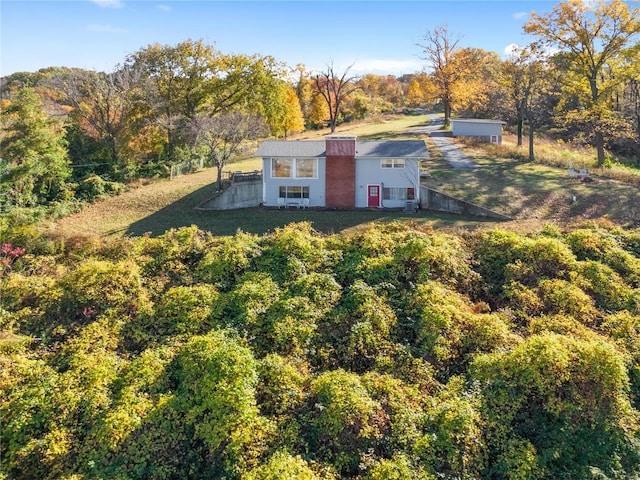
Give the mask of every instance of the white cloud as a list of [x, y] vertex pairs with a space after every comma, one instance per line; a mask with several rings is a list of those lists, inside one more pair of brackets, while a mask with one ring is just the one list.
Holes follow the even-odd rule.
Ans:
[[87, 24], [87, 30], [92, 32], [105, 33], [123, 33], [127, 31], [124, 28], [118, 27], [108, 24]]
[[521, 46], [515, 43], [511, 43], [505, 47], [503, 51], [506, 56], [517, 54], [522, 48]]
[[97, 5], [104, 8], [123, 8], [125, 3], [121, 0], [89, 0], [91, 1]]
[[512, 15], [514, 19], [519, 20], [520, 20], [527, 17], [529, 14], [529, 12], [521, 11], [522, 12], [517, 12]]
[[171, 7], [168, 5], [161, 4], [156, 6], [157, 9], [162, 11], [165, 12], [169, 12], [171, 11]]

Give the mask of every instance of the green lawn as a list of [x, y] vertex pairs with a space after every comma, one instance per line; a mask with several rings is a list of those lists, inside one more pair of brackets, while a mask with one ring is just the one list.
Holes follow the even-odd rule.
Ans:
[[[483, 225], [483, 220], [468, 219], [455, 215], [437, 214], [423, 211], [413, 214], [396, 211], [383, 211], [355, 210], [346, 211], [283, 209], [254, 208], [223, 211], [199, 211], [194, 208], [213, 194], [212, 181], [215, 177], [215, 168], [206, 170], [172, 180], [163, 180], [131, 190], [117, 197], [108, 198], [87, 208], [81, 212], [59, 221], [50, 228], [54, 231], [65, 236], [90, 235], [142, 235], [146, 233], [158, 235], [171, 228], [195, 225], [216, 235], [233, 235], [238, 230], [259, 234], [268, 232], [293, 222], [309, 221], [318, 232], [333, 233], [359, 227], [370, 222], [407, 221], [423, 226], [444, 227]], [[241, 162], [235, 167], [242, 167]]]
[[636, 186], [598, 176], [594, 174], [585, 180], [578, 178], [570, 178], [567, 169], [508, 157], [498, 157], [489, 155], [480, 148], [464, 148], [479, 168], [475, 170], [452, 170], [443, 158], [432, 158], [424, 164], [433, 177], [426, 183], [440, 191], [483, 206], [522, 221], [535, 220], [570, 224], [598, 218], [605, 218], [616, 223], [626, 224], [640, 222], [640, 189]]
[[[565, 225], [603, 217], [622, 225], [640, 221], [640, 189], [627, 184], [592, 176], [590, 183], [568, 177], [566, 169], [488, 154], [484, 148], [462, 146], [479, 168], [471, 171], [453, 170], [427, 137], [406, 134], [406, 130], [427, 124], [428, 118], [423, 116], [396, 116], [376, 124], [364, 123], [339, 127], [336, 133], [356, 135], [360, 138], [425, 138], [432, 158], [424, 162], [423, 169], [431, 174], [426, 184], [443, 192], [511, 216], [517, 224], [554, 222]], [[158, 235], [171, 228], [194, 225], [218, 235], [232, 235], [238, 230], [261, 234], [292, 222], [309, 221], [319, 231], [328, 233], [345, 231], [373, 222], [405, 221], [436, 228], [465, 228], [498, 224], [494, 222], [421, 211], [415, 214], [364, 210], [356, 211], [302, 210], [293, 209], [279, 210], [261, 208], [226, 211], [198, 211], [193, 208], [212, 196], [216, 169], [206, 170], [171, 180], [162, 180], [131, 190], [120, 196], [103, 200], [68, 218], [59, 221], [50, 229], [63, 235], [142, 235], [148, 232]], [[228, 170], [252, 171], [262, 169], [261, 159], [245, 158], [228, 166]], [[323, 130], [298, 135], [295, 139], [320, 139], [330, 132]]]

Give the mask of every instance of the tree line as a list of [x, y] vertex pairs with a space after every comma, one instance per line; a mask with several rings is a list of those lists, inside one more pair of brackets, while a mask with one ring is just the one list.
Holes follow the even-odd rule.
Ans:
[[372, 225], [349, 234], [321, 235], [304, 223], [292, 224], [261, 236], [239, 232], [232, 237], [216, 237], [192, 227], [169, 231], [158, 237], [56, 242], [17, 231], [0, 250], [1, 311], [0, 357], [1, 477], [52, 479], [323, 479], [631, 479], [640, 474], [640, 230], [592, 224], [564, 232], [552, 226], [524, 235], [500, 229], [451, 234], [399, 223]]
[[170, 166], [197, 157], [220, 168], [259, 138], [272, 137], [286, 138], [289, 133], [328, 126], [332, 132], [342, 122], [416, 108], [442, 109], [446, 126], [451, 116], [504, 119], [516, 129], [519, 146], [528, 128], [530, 156], [533, 160], [535, 132], [543, 132], [560, 140], [588, 143], [596, 148], [598, 165], [602, 167], [611, 155], [640, 159], [640, 10], [621, 0], [602, 2], [572, 0], [556, 4], [549, 13], [533, 14], [523, 29], [536, 39], [529, 45], [515, 48], [504, 61], [495, 53], [460, 45], [460, 39], [443, 25], [429, 30], [418, 44], [425, 61], [425, 71], [405, 76], [352, 75], [349, 66], [341, 72], [330, 63], [324, 71], [310, 72], [302, 65], [290, 67], [269, 56], [226, 54], [201, 40], [186, 40], [176, 45], [151, 44], [129, 55], [110, 73], [62, 67], [47, 68], [35, 73], [16, 73], [2, 79], [3, 126], [2, 130], [0, 200], [6, 208], [44, 204], [119, 188], [111, 183], [167, 174]]

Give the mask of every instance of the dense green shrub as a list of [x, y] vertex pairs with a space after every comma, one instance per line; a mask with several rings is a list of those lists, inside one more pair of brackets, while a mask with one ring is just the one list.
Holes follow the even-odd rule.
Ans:
[[324, 241], [312, 228], [309, 222], [292, 224], [276, 229], [272, 235], [263, 238], [260, 244], [262, 252], [260, 256], [254, 258], [252, 269], [270, 274], [279, 284], [287, 284], [292, 282], [302, 275], [315, 272], [322, 273], [324, 269], [329, 267], [332, 262], [330, 252], [325, 248]]
[[324, 372], [312, 381], [310, 389], [311, 397], [310, 401], [311, 408], [308, 433], [310, 445], [319, 457], [335, 466], [342, 475], [352, 476], [357, 472], [359, 460], [359, 452], [367, 450], [380, 435], [381, 422], [384, 417], [379, 414], [381, 406], [369, 396], [358, 375], [342, 370]]
[[245, 476], [243, 476], [243, 480], [281, 480], [285, 479], [308, 480], [321, 480], [321, 477], [314, 472], [309, 466], [306, 461], [299, 456], [293, 456], [285, 452], [280, 451], [273, 454], [266, 463], [252, 470]]
[[38, 240], [0, 270], [0, 395], [2, 478], [89, 479], [315, 478], [319, 479], [442, 478], [635, 478], [639, 472], [640, 327], [638, 270], [640, 235], [634, 230], [587, 226], [566, 233], [552, 226], [528, 235], [499, 230], [469, 232], [459, 236], [391, 222], [328, 236], [317, 234], [309, 224], [293, 224], [261, 237], [242, 233], [219, 239], [194, 227], [172, 230], [158, 238]]
[[393, 342], [391, 336], [397, 322], [397, 317], [385, 298], [364, 282], [357, 280], [344, 294], [340, 303], [329, 316], [325, 318], [320, 327], [322, 338], [323, 353], [329, 357], [325, 359], [331, 365], [338, 365], [357, 372], [363, 372], [372, 368], [377, 358], [388, 353]]
[[266, 414], [277, 415], [292, 413], [302, 405], [306, 398], [306, 393], [311, 376], [310, 366], [302, 360], [292, 359], [275, 354], [269, 354], [258, 362], [259, 381], [255, 391], [261, 411]]
[[[633, 439], [637, 428], [628, 397], [628, 376], [622, 355], [609, 343], [602, 341], [584, 341], [554, 334], [545, 334], [531, 337], [511, 351], [480, 356], [472, 364], [471, 377], [480, 381], [483, 392], [483, 412], [487, 422], [486, 440], [491, 447], [487, 475], [507, 475], [516, 465], [518, 471], [537, 472], [534, 478], [588, 478], [593, 467], [600, 469], [608, 475], [620, 470], [623, 462], [638, 458], [638, 448]], [[631, 470], [636, 471], [640, 463]]]
[[436, 366], [443, 378], [463, 370], [473, 355], [507, 347], [517, 343], [519, 337], [511, 332], [509, 321], [507, 317], [497, 313], [482, 313], [485, 306], [471, 303], [468, 299], [437, 282], [433, 281], [418, 286], [410, 304], [410, 313], [415, 322], [415, 342], [414, 347], [418, 353]]
[[193, 427], [194, 438], [203, 442], [220, 471], [235, 474], [252, 455], [260, 453], [260, 439], [258, 438], [258, 452], [254, 452], [252, 443], [264, 428], [259, 418], [255, 397], [255, 390], [258, 378], [256, 361], [250, 349], [242, 345], [229, 334], [222, 331], [213, 331], [205, 336], [195, 336], [185, 346], [176, 358], [177, 368], [175, 374], [179, 384], [178, 389], [180, 408], [184, 413], [186, 422]]
[[159, 237], [143, 237], [134, 242], [131, 255], [140, 265], [142, 271], [147, 276], [162, 279], [166, 282], [172, 282], [188, 284], [193, 282], [194, 273], [198, 265], [204, 256], [207, 248], [213, 241], [211, 235], [200, 230], [195, 225], [178, 229], [169, 230]]
[[254, 343], [258, 354], [276, 352], [287, 356], [304, 358], [310, 353], [317, 336], [317, 322], [321, 312], [305, 297], [291, 297], [276, 300], [266, 311], [263, 315], [259, 315], [256, 325]]
[[134, 261], [126, 261], [114, 263], [102, 260], [87, 260], [61, 278], [59, 285], [63, 292], [60, 301], [62, 308], [61, 313], [74, 316], [88, 316], [84, 309], [90, 309], [96, 313], [110, 309], [114, 309], [122, 313], [132, 315], [149, 309], [149, 299], [143, 281], [140, 270]]
[[592, 294], [596, 303], [601, 309], [618, 311], [628, 309], [633, 309], [637, 311], [640, 306], [640, 291], [634, 290], [624, 282], [621, 276], [610, 267], [599, 262], [593, 261], [587, 261], [581, 265], [579, 271], [588, 292]]
[[503, 286], [507, 283], [506, 278], [506, 269], [508, 265], [513, 263], [518, 258], [517, 254], [519, 246], [524, 242], [524, 239], [515, 233], [499, 230], [492, 230], [480, 234], [479, 238], [475, 239], [474, 251], [477, 264], [476, 268], [486, 286], [490, 298], [497, 298], [503, 290]]
[[253, 335], [257, 333], [259, 328], [258, 321], [260, 316], [265, 314], [270, 306], [281, 296], [281, 290], [269, 274], [263, 273], [248, 272], [241, 278], [232, 291], [221, 296], [214, 313], [215, 318], [221, 326], [231, 326], [246, 334]]
[[106, 180], [99, 176], [94, 174], [77, 183], [75, 187], [75, 197], [79, 200], [92, 202], [110, 195], [118, 195], [126, 190], [125, 184]]
[[207, 284], [186, 286], [177, 286], [169, 288], [155, 305], [155, 314], [153, 318], [153, 330], [155, 335], [188, 334], [198, 334], [210, 327], [210, 319], [219, 295], [215, 287]]
[[415, 285], [433, 279], [462, 291], [469, 292], [474, 288], [479, 276], [471, 269], [470, 256], [460, 237], [435, 233], [421, 234], [410, 232], [404, 242], [399, 244], [394, 253], [394, 265], [397, 272], [395, 276], [410, 285]]
[[222, 238], [219, 244], [214, 246], [206, 252], [196, 269], [195, 276], [199, 281], [213, 284], [222, 291], [227, 291], [233, 287], [249, 266], [252, 260], [260, 254], [261, 250], [259, 246], [257, 237], [239, 231], [235, 236]]
[[330, 311], [336, 305], [340, 298], [342, 293], [342, 288], [336, 281], [332, 275], [324, 273], [312, 273], [307, 275], [302, 275], [293, 282], [290, 286], [290, 293], [294, 296], [303, 296], [308, 298], [321, 315]]

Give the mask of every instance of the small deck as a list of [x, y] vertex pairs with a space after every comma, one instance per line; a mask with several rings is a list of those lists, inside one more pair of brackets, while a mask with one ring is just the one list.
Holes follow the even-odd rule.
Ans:
[[234, 171], [236, 172], [228, 172], [228, 178], [231, 183], [244, 183], [251, 182], [262, 181], [262, 171], [256, 170], [250, 172]]

